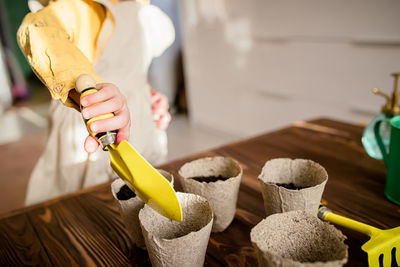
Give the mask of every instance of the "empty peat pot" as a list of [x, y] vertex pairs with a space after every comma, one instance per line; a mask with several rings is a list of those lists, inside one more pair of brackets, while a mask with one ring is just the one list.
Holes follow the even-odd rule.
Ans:
[[303, 159], [278, 158], [266, 162], [258, 179], [261, 185], [261, 189], [264, 202], [264, 207], [267, 215], [295, 210], [305, 210], [316, 216], [320, 202], [328, 177], [326, 170], [319, 164], [311, 160]]
[[208, 243], [213, 221], [213, 216], [211, 208], [207, 200], [200, 196], [192, 194], [178, 192], [177, 196], [182, 208], [183, 216], [183, 221], [179, 222], [171, 220], [159, 214], [146, 205], [139, 213], [139, 217], [148, 252], [152, 265], [157, 267], [162, 266], [181, 267], [185, 266], [192, 267], [203, 266]]
[[345, 236], [337, 229], [334, 226], [320, 220], [313, 215], [305, 211], [293, 211], [289, 212], [274, 214], [263, 220], [252, 229], [250, 235], [252, 244], [256, 251], [259, 266], [271, 266], [288, 267], [303, 266], [315, 267], [324, 266], [328, 267], [339, 266], [343, 266], [347, 261], [348, 256], [347, 245], [344, 244]]
[[205, 157], [186, 163], [179, 169], [180, 181], [185, 192], [191, 193], [205, 197], [209, 202], [214, 214], [214, 222], [212, 230], [214, 232], [220, 232], [225, 230], [231, 223], [235, 215], [238, 193], [240, 185], [242, 173], [242, 169], [238, 163], [231, 158], [225, 157]]
[[[140, 210], [144, 207], [144, 203], [126, 184], [122, 179], [118, 178], [113, 182], [111, 186], [112, 190], [112, 194], [117, 201], [120, 214], [125, 225], [130, 235], [132, 240], [135, 244], [138, 247], [145, 250], [146, 248], [140, 225], [139, 219], [138, 215]], [[174, 182], [174, 178], [172, 174], [163, 170], [157, 169], [171, 184], [173, 186]]]

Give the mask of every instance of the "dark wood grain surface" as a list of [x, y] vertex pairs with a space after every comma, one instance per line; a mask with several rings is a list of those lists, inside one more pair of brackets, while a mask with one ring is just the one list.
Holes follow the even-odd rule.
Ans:
[[[363, 150], [360, 140], [362, 127], [326, 119], [318, 119], [307, 122], [298, 122], [287, 128], [201, 153], [160, 166], [177, 177], [177, 171], [186, 162], [200, 157], [221, 155], [235, 158], [244, 169], [235, 218], [229, 228], [222, 233], [211, 234], [205, 262], [205, 266], [257, 266], [255, 252], [251, 245], [249, 234], [252, 227], [265, 217], [263, 204], [257, 177], [266, 161], [273, 158], [282, 157], [312, 159], [325, 167], [330, 177], [323, 195], [323, 202], [335, 212], [364, 222], [380, 228], [390, 228], [400, 225], [400, 207], [388, 201], [383, 195], [385, 180], [385, 167], [382, 162], [369, 158]], [[84, 266], [88, 265], [105, 266], [151, 266], [147, 253], [135, 247], [129, 239], [110, 191], [110, 184], [107, 183], [56, 199], [6, 214], [0, 217], [0, 266], [18, 266], [33, 265], [56, 266]], [[369, 238], [344, 228], [340, 228], [348, 238], [346, 242], [349, 246], [349, 261], [347, 266], [367, 266], [367, 255], [359, 248]], [[181, 190], [178, 178], [175, 188]]]

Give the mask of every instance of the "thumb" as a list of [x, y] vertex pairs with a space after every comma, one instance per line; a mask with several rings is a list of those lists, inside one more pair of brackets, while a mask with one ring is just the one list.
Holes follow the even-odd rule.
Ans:
[[98, 142], [94, 137], [90, 136], [88, 136], [85, 141], [84, 146], [85, 151], [89, 153], [94, 153], [97, 149], [99, 147], [99, 143]]

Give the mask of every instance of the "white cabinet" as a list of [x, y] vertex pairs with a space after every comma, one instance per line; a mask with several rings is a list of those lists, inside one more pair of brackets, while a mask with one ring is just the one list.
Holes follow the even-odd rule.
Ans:
[[379, 87], [388, 93], [392, 90], [393, 80], [389, 73], [400, 71], [400, 1], [343, 0], [329, 1], [312, 0], [290, 1], [251, 0], [247, 1], [231, 0], [180, 0], [183, 26], [185, 78], [187, 87], [190, 116], [193, 123], [213, 128], [237, 136], [252, 135], [286, 125], [298, 120], [324, 116], [355, 122], [366, 122], [379, 112], [384, 100], [370, 92], [373, 87]]

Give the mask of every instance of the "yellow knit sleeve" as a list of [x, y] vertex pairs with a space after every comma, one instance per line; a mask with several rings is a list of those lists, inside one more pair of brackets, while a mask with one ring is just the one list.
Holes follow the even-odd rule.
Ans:
[[93, 62], [96, 52], [96, 42], [104, 17], [105, 10], [100, 4], [87, 0], [59, 0], [42, 9], [35, 13], [30, 13], [26, 15], [17, 33], [17, 38], [20, 48], [27, 59], [33, 70], [39, 78], [46, 86], [54, 99], [60, 99], [65, 105], [78, 108], [79, 104], [79, 99], [73, 89], [75, 80], [80, 74], [85, 73], [92, 75], [98, 83], [102, 81], [93, 70]]

